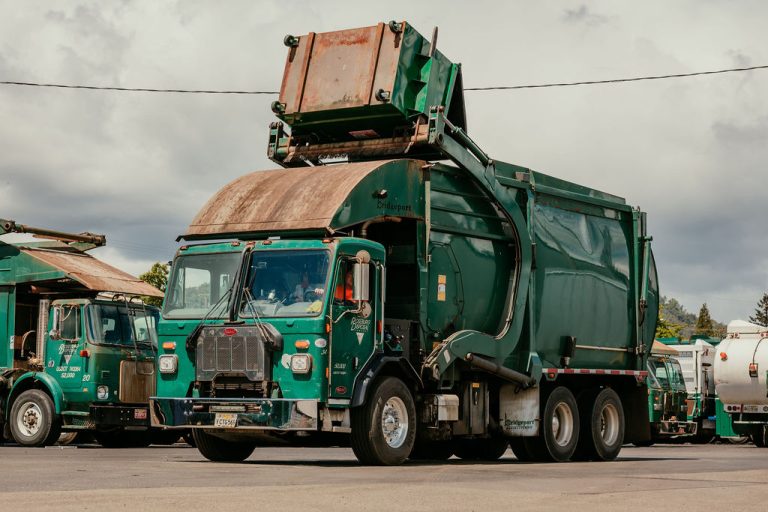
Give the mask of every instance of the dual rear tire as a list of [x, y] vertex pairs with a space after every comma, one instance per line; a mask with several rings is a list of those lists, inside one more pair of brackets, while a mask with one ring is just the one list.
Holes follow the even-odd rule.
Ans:
[[510, 446], [513, 452], [520, 462], [535, 461], [561, 462], [569, 460], [612, 460], [617, 457], [623, 443], [625, 424], [624, 414], [620, 399], [614, 390], [607, 388], [588, 389], [579, 394], [578, 400], [569, 389], [559, 386], [551, 392], [544, 403], [541, 412], [541, 435], [536, 437], [511, 439]]

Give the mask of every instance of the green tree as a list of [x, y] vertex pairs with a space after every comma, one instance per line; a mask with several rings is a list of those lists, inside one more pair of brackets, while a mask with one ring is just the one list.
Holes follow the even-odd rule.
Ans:
[[755, 310], [755, 314], [749, 318], [750, 322], [763, 326], [768, 327], [768, 293], [764, 293], [761, 298], [758, 302]]
[[[167, 264], [157, 262], [153, 264], [149, 271], [140, 275], [139, 279], [159, 289], [160, 291], [165, 292], [167, 284], [169, 270]], [[156, 297], [143, 297], [145, 303], [159, 307], [162, 303], [162, 298]]]
[[667, 338], [679, 338], [681, 330], [683, 329], [683, 325], [672, 322], [668, 320], [660, 313], [658, 320], [655, 336], [656, 339]]
[[696, 321], [694, 333], [695, 334], [711, 337], [715, 335], [715, 327], [706, 302], [701, 307]]

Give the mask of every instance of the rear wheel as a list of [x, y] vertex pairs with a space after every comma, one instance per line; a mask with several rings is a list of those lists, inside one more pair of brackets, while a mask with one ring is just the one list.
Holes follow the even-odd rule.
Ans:
[[229, 441], [211, 434], [202, 429], [193, 429], [193, 436], [196, 446], [202, 455], [209, 460], [216, 462], [241, 462], [248, 458], [253, 452], [256, 446], [254, 442]]
[[13, 403], [10, 416], [10, 427], [12, 436], [17, 443], [24, 446], [41, 446], [52, 445], [58, 440], [61, 430], [60, 419], [56, 416], [54, 405], [50, 396], [42, 390], [36, 389], [31, 389], [21, 393]]
[[619, 396], [610, 388], [588, 390], [580, 394], [578, 402], [580, 417], [580, 434], [574, 458], [581, 460], [613, 460], [617, 457], [623, 443], [625, 426], [623, 410]]
[[575, 451], [579, 435], [579, 415], [576, 400], [571, 391], [565, 387], [561, 386], [554, 389], [547, 398], [542, 414], [541, 424], [542, 428], [542, 434], [532, 438], [525, 438], [524, 445], [533, 460], [562, 462], [569, 460]]
[[415, 440], [416, 428], [416, 414], [414, 402], [410, 391], [399, 378], [387, 377], [379, 382], [369, 397], [365, 405], [351, 410], [351, 445], [356, 456], [361, 463], [368, 465], [398, 465], [405, 461], [412, 452]]
[[456, 456], [464, 460], [473, 460], [494, 461], [499, 459], [506, 451], [508, 447], [508, 441], [502, 437], [493, 437], [489, 438], [461, 439], [456, 439], [453, 444], [453, 451]]

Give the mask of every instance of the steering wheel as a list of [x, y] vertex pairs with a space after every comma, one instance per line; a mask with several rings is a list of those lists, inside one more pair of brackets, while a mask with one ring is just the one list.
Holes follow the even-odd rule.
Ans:
[[304, 302], [314, 302], [318, 300], [319, 300], [319, 296], [314, 290], [310, 289], [309, 289], [305, 291], [303, 296]]

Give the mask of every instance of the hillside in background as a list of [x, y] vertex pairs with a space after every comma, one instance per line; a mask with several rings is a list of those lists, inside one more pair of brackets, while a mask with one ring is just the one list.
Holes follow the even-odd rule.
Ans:
[[[696, 331], [697, 314], [686, 311], [685, 307], [674, 298], [662, 296], [660, 307], [660, 323], [665, 323], [670, 326], [680, 327], [678, 337], [681, 339], [689, 339]], [[715, 337], [724, 337], [726, 330], [726, 325], [713, 319], [713, 326], [716, 333]]]

